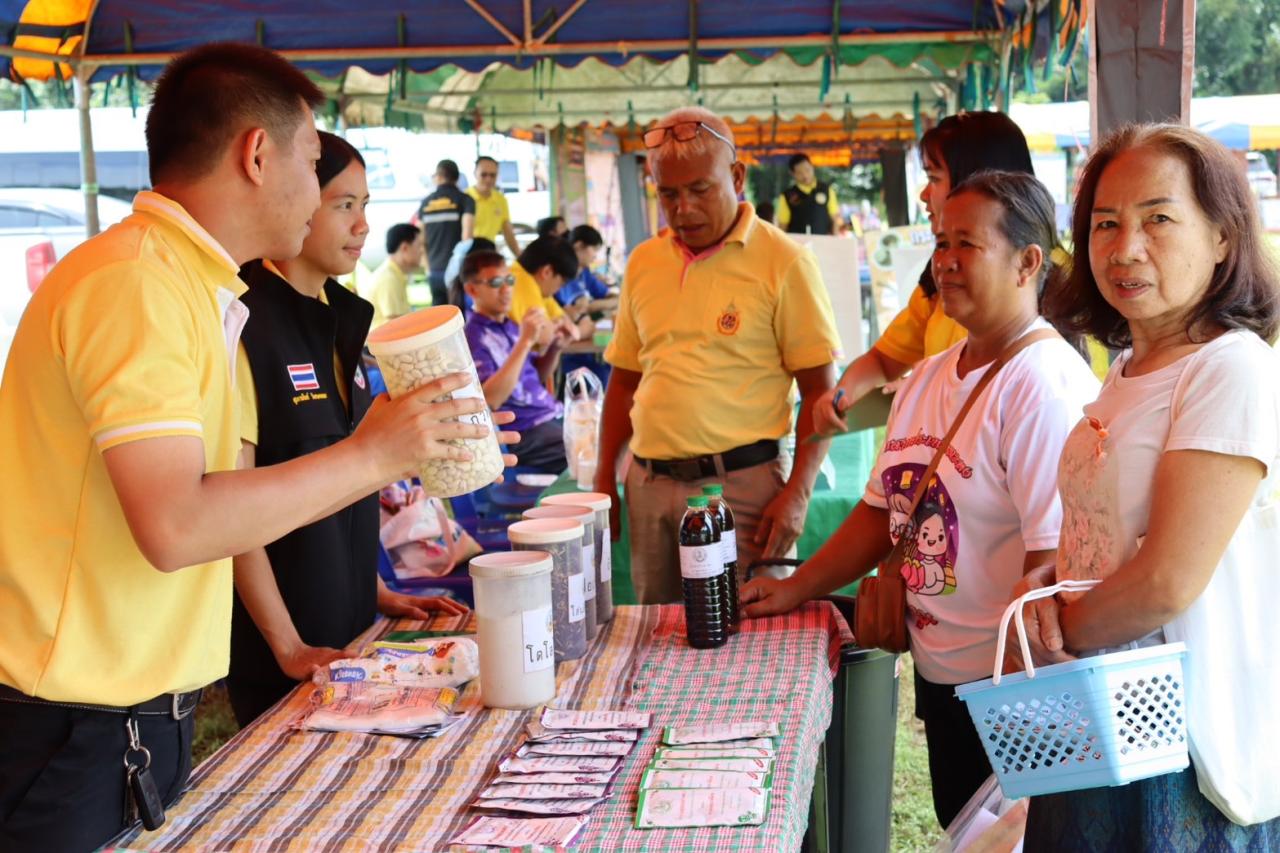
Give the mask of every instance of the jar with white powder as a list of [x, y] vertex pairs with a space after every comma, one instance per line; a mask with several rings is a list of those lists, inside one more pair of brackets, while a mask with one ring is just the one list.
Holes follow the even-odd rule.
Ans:
[[532, 708], [553, 700], [555, 693], [554, 623], [551, 591], [552, 559], [548, 553], [537, 551], [485, 553], [472, 558], [469, 565], [475, 596], [482, 702], [490, 708], [519, 709]]

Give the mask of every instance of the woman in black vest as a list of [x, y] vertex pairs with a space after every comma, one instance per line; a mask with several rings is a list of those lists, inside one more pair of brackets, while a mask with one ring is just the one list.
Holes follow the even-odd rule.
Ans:
[[[241, 298], [250, 310], [237, 369], [243, 411], [242, 432], [246, 464], [273, 465], [322, 448], [350, 436], [372, 402], [360, 356], [373, 314], [372, 305], [340, 286], [332, 277], [353, 271], [369, 229], [364, 211], [369, 199], [364, 162], [357, 150], [335, 134], [321, 133], [321, 157], [316, 166], [322, 197], [300, 255], [289, 261], [254, 261], [240, 271], [250, 290]], [[344, 655], [340, 650], [371, 624], [377, 613], [423, 619], [431, 609], [462, 613], [466, 608], [448, 599], [415, 597], [389, 591], [377, 575], [379, 520], [378, 498], [374, 493], [262, 548], [236, 558], [229, 693], [237, 721], [243, 726], [266, 710], [318, 667]]]

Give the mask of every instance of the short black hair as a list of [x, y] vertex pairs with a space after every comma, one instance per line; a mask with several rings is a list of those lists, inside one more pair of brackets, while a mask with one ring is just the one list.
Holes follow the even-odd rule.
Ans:
[[316, 165], [316, 172], [319, 184], [322, 189], [332, 180], [346, 169], [352, 161], [356, 161], [364, 168], [365, 162], [359, 151], [346, 140], [332, 133], [319, 131], [321, 155]]
[[802, 163], [808, 163], [812, 164], [810, 157], [806, 154], [802, 153], [798, 153], [791, 156], [788, 161], [788, 171], [793, 170], [798, 165]]
[[497, 166], [498, 162], [496, 159], [488, 155], [481, 155], [476, 158], [475, 165], [476, 163], [477, 170], [482, 162], [490, 162]]
[[533, 275], [544, 267], [550, 265], [555, 273], [567, 280], [576, 277], [579, 267], [577, 257], [570, 243], [562, 239], [549, 236], [542, 236], [529, 243], [521, 253], [517, 261], [525, 271]]
[[469, 253], [464, 260], [460, 276], [464, 283], [469, 281], [482, 270], [487, 268], [505, 265], [507, 261], [497, 251], [483, 250], [478, 252]]
[[274, 52], [254, 45], [215, 41], [174, 57], [161, 73], [155, 85], [145, 129], [151, 180], [154, 185], [174, 178], [193, 180], [209, 174], [221, 159], [228, 145], [249, 129], [264, 128], [275, 143], [288, 148], [301, 123], [313, 119], [303, 104], [312, 109], [324, 102], [324, 95], [303, 72]]
[[603, 238], [599, 231], [590, 225], [582, 224], [571, 230], [569, 243], [574, 244], [580, 243], [587, 247], [603, 246]]
[[388, 255], [394, 254], [404, 243], [412, 243], [417, 237], [421, 230], [416, 226], [408, 223], [402, 223], [391, 226], [388, 230], [386, 236], [386, 251]]
[[1031, 158], [1025, 137], [1020, 127], [1007, 114], [991, 111], [975, 111], [948, 116], [922, 136], [920, 146], [922, 160], [946, 166], [951, 187], [957, 186], [975, 173], [986, 170], [1034, 174]]
[[497, 248], [495, 242], [491, 239], [480, 237], [476, 237], [472, 239], [471, 244], [466, 251], [467, 256], [480, 252], [496, 252]]
[[539, 237], [553, 236], [558, 224], [564, 222], [564, 216], [554, 215], [540, 219], [536, 224], [536, 231]]
[[435, 173], [449, 183], [457, 183], [460, 177], [460, 172], [456, 162], [450, 159], [443, 159], [437, 165]]

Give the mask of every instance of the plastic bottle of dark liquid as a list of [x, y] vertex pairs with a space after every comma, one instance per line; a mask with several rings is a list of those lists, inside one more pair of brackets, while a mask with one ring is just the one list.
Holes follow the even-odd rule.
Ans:
[[725, 569], [725, 597], [724, 604], [727, 630], [731, 635], [740, 631], [740, 609], [738, 599], [737, 560], [737, 548], [734, 517], [731, 509], [723, 496], [723, 486], [719, 484], [703, 485], [703, 492], [709, 499], [709, 508], [718, 522], [721, 534], [721, 544]]
[[708, 499], [704, 496], [688, 497], [688, 508], [682, 520], [679, 533], [679, 552], [688, 640], [692, 648], [714, 648], [725, 644], [728, 638], [723, 616], [724, 576], [720, 544], [717, 540], [715, 522], [708, 508]]

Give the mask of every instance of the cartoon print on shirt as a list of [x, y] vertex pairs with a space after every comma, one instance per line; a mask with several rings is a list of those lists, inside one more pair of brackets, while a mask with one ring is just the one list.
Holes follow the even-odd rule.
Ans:
[[908, 540], [903, 559], [902, 572], [909, 591], [919, 595], [947, 595], [955, 592], [957, 585], [955, 568], [959, 545], [958, 537], [959, 527], [958, 517], [940, 473], [936, 473], [927, 485], [925, 494], [912, 518], [907, 517], [919, 481], [927, 466], [915, 463], [904, 463], [885, 470], [882, 478], [890, 514], [890, 536], [895, 545], [904, 535]]

